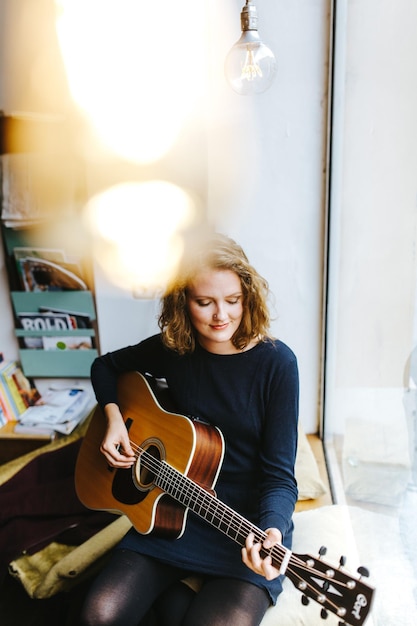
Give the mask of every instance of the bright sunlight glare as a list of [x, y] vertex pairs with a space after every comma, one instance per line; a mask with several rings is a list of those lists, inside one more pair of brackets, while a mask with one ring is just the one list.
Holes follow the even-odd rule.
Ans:
[[93, 197], [86, 206], [85, 217], [88, 227], [92, 233], [96, 259], [112, 282], [127, 289], [133, 290], [140, 294], [159, 294], [175, 274], [183, 251], [182, 231], [191, 224], [196, 215], [197, 207], [189, 194], [174, 184], [163, 181], [149, 181], [142, 183], [123, 183], [116, 185]]
[[180, 4], [167, 0], [55, 0], [57, 10], [56, 27], [72, 96], [87, 117], [105, 145], [120, 157], [139, 163], [153, 162], [168, 152], [196, 104], [203, 94], [206, 63], [205, 4], [191, 0], [181, 0]]

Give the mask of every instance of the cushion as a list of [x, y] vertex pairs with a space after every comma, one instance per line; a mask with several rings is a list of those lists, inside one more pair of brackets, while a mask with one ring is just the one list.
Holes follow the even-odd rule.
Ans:
[[9, 573], [20, 581], [30, 597], [40, 599], [48, 598], [59, 592], [67, 591], [91, 574], [102, 564], [101, 558], [105, 556], [108, 551], [115, 546], [131, 527], [129, 520], [125, 516], [121, 516], [78, 547], [69, 546], [53, 542], [43, 549], [33, 555], [24, 555], [11, 562], [9, 566]]
[[325, 494], [327, 490], [320, 476], [319, 469], [315, 458], [307, 437], [301, 426], [298, 427], [298, 444], [295, 468], [295, 474], [298, 485], [298, 500], [304, 500], [315, 499]]
[[[347, 570], [353, 574], [359, 565], [357, 553], [350, 522], [348, 507], [344, 505], [331, 505], [296, 513], [294, 517], [293, 553], [302, 554], [307, 553], [317, 557], [319, 549], [323, 545], [327, 547], [327, 554], [323, 558], [333, 566], [337, 568], [341, 554], [347, 557]], [[321, 608], [319, 604], [311, 600], [307, 607], [301, 604], [302, 595], [286, 577], [283, 583], [283, 591], [278, 598], [276, 605], [268, 609], [262, 621], [260, 626], [323, 626], [323, 620], [320, 615]], [[329, 615], [328, 623], [337, 624], [338, 618]]]

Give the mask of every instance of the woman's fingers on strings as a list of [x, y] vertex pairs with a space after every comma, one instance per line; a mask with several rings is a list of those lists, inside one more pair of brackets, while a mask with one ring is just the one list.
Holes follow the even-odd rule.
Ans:
[[249, 533], [248, 537], [246, 538], [245, 545], [242, 549], [242, 557], [243, 561], [249, 568], [258, 573], [262, 573], [261, 562], [262, 560], [260, 554], [261, 547], [261, 543], [255, 542], [255, 538], [253, 533]]
[[127, 453], [122, 443], [115, 442], [109, 445], [104, 441], [101, 447], [101, 451], [105, 456], [108, 462], [112, 467], [123, 468], [128, 468], [132, 466], [135, 460], [135, 455], [132, 449], [129, 444], [129, 450]]
[[250, 533], [245, 541], [245, 545], [242, 549], [242, 559], [246, 566], [253, 570], [255, 572], [263, 576], [268, 580], [276, 578], [279, 574], [278, 570], [272, 565], [272, 560], [270, 556], [261, 557], [262, 543], [255, 541], [254, 533]]

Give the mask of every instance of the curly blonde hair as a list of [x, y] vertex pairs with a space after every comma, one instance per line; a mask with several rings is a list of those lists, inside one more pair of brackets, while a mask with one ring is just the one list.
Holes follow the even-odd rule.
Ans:
[[195, 331], [188, 314], [187, 303], [187, 288], [194, 277], [201, 271], [206, 269], [227, 270], [235, 272], [240, 279], [243, 296], [243, 315], [240, 325], [232, 337], [232, 344], [239, 350], [243, 350], [253, 339], [266, 340], [269, 336], [270, 317], [267, 301], [269, 294], [269, 287], [267, 281], [251, 266], [246, 255], [241, 247], [233, 239], [221, 234], [215, 234], [206, 241], [192, 257], [186, 256], [176, 280], [167, 290], [161, 301], [161, 310], [158, 321], [159, 326], [162, 332], [162, 338], [165, 346], [176, 351], [181, 355], [195, 351]]

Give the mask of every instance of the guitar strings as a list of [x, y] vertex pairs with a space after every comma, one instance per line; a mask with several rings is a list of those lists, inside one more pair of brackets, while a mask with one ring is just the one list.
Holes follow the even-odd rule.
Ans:
[[[239, 535], [243, 525], [246, 524], [246, 528], [243, 534], [245, 538], [250, 532], [259, 531], [255, 534], [260, 535], [258, 540], [266, 538], [266, 534], [252, 525], [203, 488], [188, 477], [183, 475], [174, 468], [168, 464], [160, 461], [139, 446], [131, 442], [134, 449], [136, 448], [137, 458], [142, 457], [145, 468], [158, 475], [161, 481], [169, 486], [163, 490], [171, 495], [170, 492], [177, 493], [177, 499], [187, 506], [182, 500], [186, 500], [194, 508], [198, 508], [205, 511], [204, 517], [212, 516], [219, 521], [219, 525], [223, 524], [226, 528], [235, 532], [236, 536]], [[236, 526], [236, 521], [239, 516], [241, 522]], [[222, 515], [219, 517], [218, 509], [222, 509]], [[285, 554], [286, 549], [282, 547], [282, 553]], [[187, 488], [185, 490], [181, 483], [184, 483]], [[161, 488], [161, 483], [157, 485]]]
[[[207, 504], [213, 516], [224, 522], [226, 527], [235, 531], [237, 537], [243, 525], [247, 526], [242, 534], [245, 538], [250, 532], [254, 532], [257, 542], [266, 538], [266, 533], [257, 528], [231, 509], [224, 503], [218, 500], [203, 488], [186, 476], [185, 476], [166, 463], [161, 462], [135, 443], [131, 441], [132, 448], [136, 450], [136, 458], [143, 457], [145, 468], [156, 474], [158, 474], [163, 466], [170, 474], [178, 475], [176, 491], [190, 500], [192, 495], [197, 496], [193, 501], [194, 505], [207, 510]], [[185, 482], [188, 488], [188, 493], [178, 488], [178, 480]], [[286, 548], [276, 545], [280, 558], [286, 554]], [[237, 517], [241, 519], [239, 525], [232, 526]], [[218, 512], [218, 508], [222, 509], [222, 518], [218, 518]], [[300, 559], [300, 565], [304, 563]], [[193, 494], [190, 492], [197, 492]]]
[[[177, 493], [176, 499], [186, 506], [182, 498], [192, 504], [191, 509], [200, 508], [200, 515], [209, 521], [209, 512], [212, 517], [211, 522], [222, 532], [231, 538], [230, 529], [235, 533], [235, 541], [243, 545], [245, 539], [250, 532], [254, 533], [256, 542], [262, 542], [266, 537], [266, 533], [252, 524], [199, 485], [167, 463], [156, 458], [139, 445], [130, 440], [136, 459], [144, 461], [144, 467], [159, 477], [161, 470], [168, 476], [162, 478], [162, 483], [166, 483], [170, 489], [163, 489], [169, 496], [172, 488], [172, 478], [175, 486], [172, 491]], [[314, 598], [315, 593], [318, 596], [324, 592], [305, 580], [297, 570], [305, 571], [309, 576], [316, 574], [321, 579], [326, 578], [332, 585], [347, 588], [347, 584], [328, 576], [306, 565], [303, 560], [292, 553], [287, 569], [300, 584], [298, 588], [303, 591], [309, 590]], [[269, 551], [263, 549], [263, 554], [268, 554], [281, 563], [288, 549], [276, 543]], [[338, 605], [326, 596], [326, 607], [332, 609], [337, 614]], [[306, 584], [305, 589], [300, 589], [301, 584]], [[187, 489], [182, 488], [181, 483], [185, 483]], [[219, 518], [219, 508], [222, 512]], [[161, 489], [162, 485], [156, 483]], [[203, 516], [201, 509], [205, 512]], [[218, 520], [216, 525], [214, 519]]]

